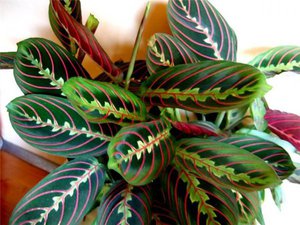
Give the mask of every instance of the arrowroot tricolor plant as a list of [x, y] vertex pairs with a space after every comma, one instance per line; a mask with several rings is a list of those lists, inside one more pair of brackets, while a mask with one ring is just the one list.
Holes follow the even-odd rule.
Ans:
[[[300, 71], [300, 47], [294, 46], [277, 47], [261, 54], [247, 64], [237, 62], [237, 38], [234, 31], [214, 6], [206, 0], [169, 0], [167, 8], [168, 21], [172, 34], [155, 33], [149, 41], [145, 60], [134, 60], [149, 8], [148, 4], [138, 35], [131, 62], [112, 62], [93, 34], [97, 27], [97, 21], [92, 15], [86, 24], [82, 26], [80, 0], [59, 1], [50, 0], [49, 15], [51, 27], [63, 46], [43, 38], [29, 38], [18, 43], [17, 52], [1, 53], [0, 68], [12, 68], [17, 83], [24, 95], [12, 100], [7, 106], [12, 126], [24, 141], [40, 150], [52, 154], [67, 157], [67, 162], [53, 171], [26, 194], [16, 206], [10, 219], [10, 224], [80, 224], [88, 213], [94, 211], [97, 215], [93, 224], [170, 225], [184, 224], [189, 225], [264, 224], [263, 215], [260, 208], [264, 189], [275, 191], [282, 181], [291, 175], [295, 168], [285, 146], [300, 150], [299, 116], [268, 108], [264, 95], [270, 88], [267, 78], [285, 71]], [[104, 72], [92, 79], [81, 63], [86, 53], [102, 67]]]

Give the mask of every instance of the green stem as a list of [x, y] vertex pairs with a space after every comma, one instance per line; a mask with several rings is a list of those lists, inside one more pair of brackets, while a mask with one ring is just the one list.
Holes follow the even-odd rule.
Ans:
[[223, 112], [219, 112], [216, 119], [215, 124], [216, 126], [220, 128], [221, 125], [224, 118], [226, 114], [226, 111], [221, 111]]
[[131, 59], [127, 73], [125, 83], [125, 89], [128, 89], [130, 82], [131, 76], [133, 72], [134, 67], [137, 54], [140, 44], [140, 43], [142, 39], [142, 35], [144, 30], [145, 24], [145, 22], [149, 14], [150, 10], [150, 2], [147, 2], [146, 9], [145, 9], [143, 17], [141, 23], [139, 27], [138, 33], [135, 41], [134, 48], [132, 54]]

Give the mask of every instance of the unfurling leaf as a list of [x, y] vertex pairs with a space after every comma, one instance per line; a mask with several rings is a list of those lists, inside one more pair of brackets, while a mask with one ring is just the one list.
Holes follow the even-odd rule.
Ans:
[[261, 138], [250, 135], [234, 135], [230, 137], [211, 137], [211, 139], [224, 143], [230, 144], [236, 146], [240, 148], [248, 151], [260, 158], [270, 165], [282, 180], [290, 176], [293, 172], [295, 168], [291, 159], [291, 158], [286, 150], [280, 146], [270, 141], [265, 140]]
[[25, 96], [19, 97], [10, 102], [7, 107], [12, 126], [22, 139], [31, 145], [41, 150], [51, 154], [72, 158], [87, 155], [92, 155], [97, 156], [106, 154], [108, 143], [117, 130], [116, 124], [92, 124], [78, 114], [78, 113], [68, 101], [67, 99], [60, 97], [38, 94], [30, 94]]
[[16, 54], [16, 52], [0, 52], [0, 69], [13, 69], [14, 65], [14, 61]]
[[98, 42], [91, 31], [88, 30], [85, 26], [78, 22], [70, 15], [68, 13], [63, 6], [60, 1], [54, 0], [50, 0], [53, 11], [57, 18], [60, 23], [65, 29], [68, 32], [69, 36], [73, 38], [77, 45], [97, 63], [108, 73], [115, 77], [121, 74], [120, 69], [115, 66], [112, 62], [107, 54]]
[[177, 216], [181, 225], [200, 225], [204, 224], [215, 225], [234, 225], [238, 224], [238, 209], [234, 195], [231, 190], [222, 188], [218, 185], [215, 185], [205, 180], [205, 175], [202, 179], [187, 171], [184, 165], [176, 165], [176, 168], [170, 166], [162, 175], [162, 185], [169, 206]]
[[300, 116], [290, 113], [282, 112], [278, 110], [268, 110], [265, 116], [265, 118], [268, 122], [268, 126], [271, 131], [282, 139], [288, 141], [295, 146], [296, 150], [300, 152]]
[[105, 82], [101, 82], [82, 78], [74, 78], [66, 82], [63, 87], [62, 90], [72, 104], [84, 118], [91, 122], [100, 123], [105, 123], [110, 122], [122, 125], [127, 125], [132, 123], [146, 120], [146, 106], [139, 98], [129, 91], [122, 88], [116, 85]]
[[236, 60], [237, 46], [237, 41], [235, 33], [223, 17], [213, 5], [212, 6], [208, 0], [170, 0], [168, 3], [168, 18], [170, 27], [173, 35], [191, 50], [199, 59], [220, 60], [227, 60], [234, 61]]
[[55, 43], [49, 40], [41, 38], [29, 38], [18, 43], [18, 48], [15, 60], [14, 73], [15, 79], [18, 85], [24, 94], [35, 93], [39, 93], [55, 95], [61, 95], [61, 89], [64, 83], [67, 80], [72, 77], [88, 77], [89, 75], [73, 55]]
[[[76, 54], [78, 47], [74, 40], [72, 38], [60, 22], [57, 16], [53, 10], [53, 8], [51, 3], [50, 1], [49, 10], [49, 18], [51, 27], [53, 31], [56, 36], [66, 49], [74, 55]], [[71, 0], [67, 1], [63, 0], [56, 0], [61, 2], [69, 15], [73, 17], [74, 19], [80, 23], [82, 23], [81, 6], [80, 0]]]
[[10, 225], [27, 224], [70, 224], [75, 225], [80, 224], [83, 218], [92, 206], [99, 192], [103, 186], [105, 178], [105, 171], [95, 158], [81, 158], [70, 161], [54, 170], [27, 193], [19, 202], [14, 210], [10, 219]]
[[97, 214], [97, 224], [100, 225], [132, 224], [135, 225], [150, 225], [151, 215], [151, 191], [148, 186], [136, 187], [129, 184], [124, 181], [117, 181], [111, 188], [103, 197]]
[[176, 144], [176, 152], [175, 161], [176, 165], [182, 165], [189, 171], [199, 178], [204, 177], [209, 181], [215, 184], [223, 187], [241, 191], [254, 191], [276, 186], [282, 182], [278, 177], [275, 172], [268, 164], [258, 157], [248, 151], [226, 143], [222, 143], [207, 139], [193, 138], [181, 139]]
[[253, 67], [245, 64], [226, 61], [203, 61], [199, 63], [179, 65], [160, 71], [156, 74], [151, 75], [142, 85], [140, 94], [144, 101], [148, 102], [152, 105], [156, 105], [165, 107], [180, 108], [190, 111], [204, 113], [220, 112], [226, 110], [238, 108], [246, 105], [252, 102], [255, 98], [263, 96], [270, 88], [266, 82], [266, 78], [260, 71]]
[[138, 123], [130, 126], [123, 127], [110, 142], [108, 150], [108, 154], [109, 158], [108, 167], [116, 171], [123, 176], [124, 179], [129, 183], [133, 185], [143, 185], [148, 183], [157, 178], [164, 168], [169, 165], [174, 155], [174, 150], [172, 140], [170, 133], [171, 126], [167, 121], [163, 120], [154, 120], [156, 121]]
[[170, 67], [177, 65], [182, 64], [194, 63], [198, 61], [197, 57], [175, 37], [162, 33], [157, 33], [151, 37], [148, 43], [147, 54], [147, 67], [150, 73], [152, 74], [164, 69]]
[[249, 64], [255, 66], [268, 76], [273, 76], [280, 73], [287, 71], [293, 71], [299, 73], [300, 73], [300, 46], [280, 46], [278, 47], [272, 48], [264, 52], [263, 52], [257, 56], [251, 61], [250, 60]]

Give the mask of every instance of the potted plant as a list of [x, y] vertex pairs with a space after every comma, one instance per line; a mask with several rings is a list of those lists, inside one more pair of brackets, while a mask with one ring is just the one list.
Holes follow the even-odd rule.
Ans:
[[[149, 41], [146, 60], [135, 60], [149, 6], [147, 5], [130, 62], [112, 62], [93, 34], [97, 27], [97, 20], [91, 16], [86, 24], [82, 26], [80, 2], [50, 0], [49, 16], [52, 29], [64, 47], [44, 38], [31, 38], [21, 41], [16, 52], [1, 53], [1, 68], [13, 68], [15, 79], [24, 95], [12, 100], [7, 107], [12, 125], [21, 138], [36, 148], [48, 153], [66, 157], [67, 162], [54, 170], [25, 195], [15, 208], [9, 224], [80, 224], [87, 214], [93, 211], [97, 213], [94, 224], [247, 224], [264, 223], [261, 205], [263, 190], [269, 188], [274, 191], [281, 182], [292, 174], [295, 168], [286, 148], [299, 149], [299, 136], [294, 129], [283, 129], [289, 121], [285, 118], [291, 118], [299, 124], [299, 116], [269, 109], [263, 97], [270, 88], [266, 81], [267, 77], [285, 71], [299, 71], [300, 48], [296, 46], [284, 46], [275, 48], [261, 54], [248, 64], [236, 62], [237, 38], [233, 30], [215, 7], [206, 0], [185, 1], [173, 0], [168, 1], [167, 15], [172, 34], [155, 33]], [[95, 78], [91, 78], [88, 71], [80, 64], [87, 53], [105, 71]], [[295, 122], [288, 127], [298, 127]]]

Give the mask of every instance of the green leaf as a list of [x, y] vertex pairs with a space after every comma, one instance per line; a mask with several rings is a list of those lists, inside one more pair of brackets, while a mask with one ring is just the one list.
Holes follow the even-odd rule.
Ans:
[[0, 52], [0, 69], [13, 69], [14, 65], [14, 61], [16, 54], [16, 52]]
[[[66, 49], [74, 55], [76, 54], [78, 47], [72, 38], [73, 37], [70, 37], [68, 33], [61, 23], [58, 19], [58, 18], [52, 7], [51, 1], [49, 7], [49, 13], [48, 11], [49, 16], [50, 24], [53, 31], [56, 36]], [[81, 6], [80, 0], [70, 0], [66, 1], [64, 0], [60, 0], [68, 14], [74, 18], [74, 19], [80, 23], [82, 23]]]
[[293, 172], [295, 168], [291, 159], [289, 155], [284, 148], [270, 141], [265, 140], [261, 138], [249, 135], [234, 135], [230, 137], [215, 137], [209, 138], [223, 143], [231, 144], [252, 153], [263, 160], [270, 165], [281, 179], [284, 179], [290, 176]]
[[286, 71], [291, 71], [299, 73], [300, 71], [300, 47], [298, 46], [279, 46], [270, 49], [264, 52], [263, 52], [257, 56], [251, 61], [250, 60], [249, 64], [255, 66], [268, 76], [273, 76], [277, 74], [279, 74]]
[[169, 24], [173, 35], [177, 38], [193, 52], [199, 59], [220, 60], [229, 60], [234, 61], [236, 60], [237, 46], [237, 39], [235, 33], [223, 17], [213, 5], [212, 6], [208, 0], [196, 0], [192, 1], [188, 0], [172, 0], [168, 2], [168, 9], [167, 9]]
[[41, 150], [51, 154], [72, 158], [87, 155], [93, 155], [97, 156], [105, 154], [108, 146], [108, 143], [117, 130], [117, 126], [110, 124], [91, 124], [85, 119], [81, 117], [68, 101], [67, 99], [59, 97], [39, 94], [30, 94], [25, 96], [19, 97], [10, 102], [7, 106], [11, 123], [16, 132], [19, 134], [22, 139], [31, 145]]
[[184, 165], [185, 168], [199, 178], [204, 177], [214, 184], [231, 189], [242, 191], [251, 191], [260, 190], [269, 187], [273, 187], [281, 183], [281, 181], [278, 177], [275, 172], [268, 164], [258, 157], [248, 151], [226, 143], [222, 143], [207, 139], [193, 138], [183, 139], [176, 143], [176, 154], [174, 162], [176, 164]]
[[113, 185], [109, 191], [103, 197], [99, 208], [97, 214], [97, 225], [114, 225], [118, 224], [123, 225], [131, 224], [138, 225], [150, 225], [151, 215], [151, 200], [152, 200], [150, 188], [148, 186], [136, 187], [129, 184], [122, 180]]
[[18, 85], [24, 94], [33, 93], [39, 93], [55, 95], [61, 95], [61, 89], [65, 81], [72, 77], [78, 76], [83, 77], [87, 77], [89, 76], [85, 69], [78, 62], [74, 56], [60, 46], [49, 40], [41, 38], [29, 38], [18, 43], [18, 48], [15, 60], [14, 73], [15, 79]]
[[172, 210], [171, 211], [167, 205], [160, 204], [162, 203], [159, 201], [154, 201], [152, 207], [152, 218], [151, 225], [179, 225], [179, 222], [177, 221], [177, 217]]
[[238, 222], [238, 209], [234, 195], [229, 189], [225, 189], [217, 185], [215, 185], [207, 181], [204, 177], [200, 178], [191, 173], [186, 170], [184, 165], [178, 165], [175, 167], [168, 167], [166, 171], [162, 175], [162, 184], [169, 207], [172, 209], [177, 216], [181, 225], [209, 224], [210, 225], [236, 225]]
[[254, 122], [255, 128], [260, 131], [262, 131], [266, 130], [268, 126], [267, 122], [264, 118], [264, 117], [266, 113], [266, 109], [264, 103], [261, 98], [256, 98], [251, 104], [250, 106], [251, 112], [252, 117]]
[[107, 54], [101, 46], [91, 31], [83, 25], [75, 20], [65, 9], [61, 2], [56, 0], [50, 0], [53, 12], [57, 16], [58, 20], [68, 33], [70, 37], [72, 37], [78, 46], [87, 54], [97, 63], [109, 74], [115, 77], [121, 74], [120, 69], [115, 66]]
[[151, 37], [148, 43], [147, 54], [147, 67], [150, 73], [152, 74], [169, 67], [176, 65], [183, 64], [194, 63], [198, 61], [197, 57], [186, 47], [176, 38], [170, 35], [162, 33], [157, 33]]
[[172, 161], [174, 154], [174, 150], [172, 140], [170, 133], [171, 126], [166, 120], [156, 120], [154, 121], [138, 123], [130, 126], [123, 127], [110, 142], [108, 149], [108, 154], [109, 158], [108, 167], [116, 171], [123, 176], [124, 179], [129, 183], [133, 185], [143, 185], [148, 183], [159, 176], [160, 172]]
[[127, 125], [134, 122], [143, 121], [146, 119], [146, 106], [139, 98], [129, 91], [122, 88], [116, 85], [105, 82], [101, 82], [82, 78], [74, 78], [67, 81], [62, 88], [63, 93], [65, 94], [72, 104], [84, 118], [91, 122], [102, 123], [110, 122], [122, 125]]
[[180, 108], [191, 111], [202, 113], [218, 112], [238, 108], [251, 103], [255, 98], [263, 96], [270, 88], [266, 82], [266, 78], [260, 71], [253, 67], [245, 64], [226, 61], [205, 61], [192, 64], [178, 65], [161, 71], [149, 77], [142, 85], [140, 94], [144, 101], [148, 102], [152, 105], [157, 105], [165, 107]]
[[14, 210], [10, 219], [10, 224], [70, 224], [75, 225], [80, 223], [85, 215], [92, 206], [98, 193], [103, 186], [105, 177], [104, 171], [102, 165], [98, 164], [97, 160], [93, 158], [83, 158], [70, 161], [54, 170], [27, 193], [20, 201]]
[[252, 224], [256, 224], [254, 220], [258, 220], [261, 225], [264, 225], [264, 219], [261, 212], [261, 201], [258, 192], [253, 191], [255, 192], [234, 192], [236, 195], [236, 199], [239, 209], [239, 223], [242, 224], [248, 225]]

